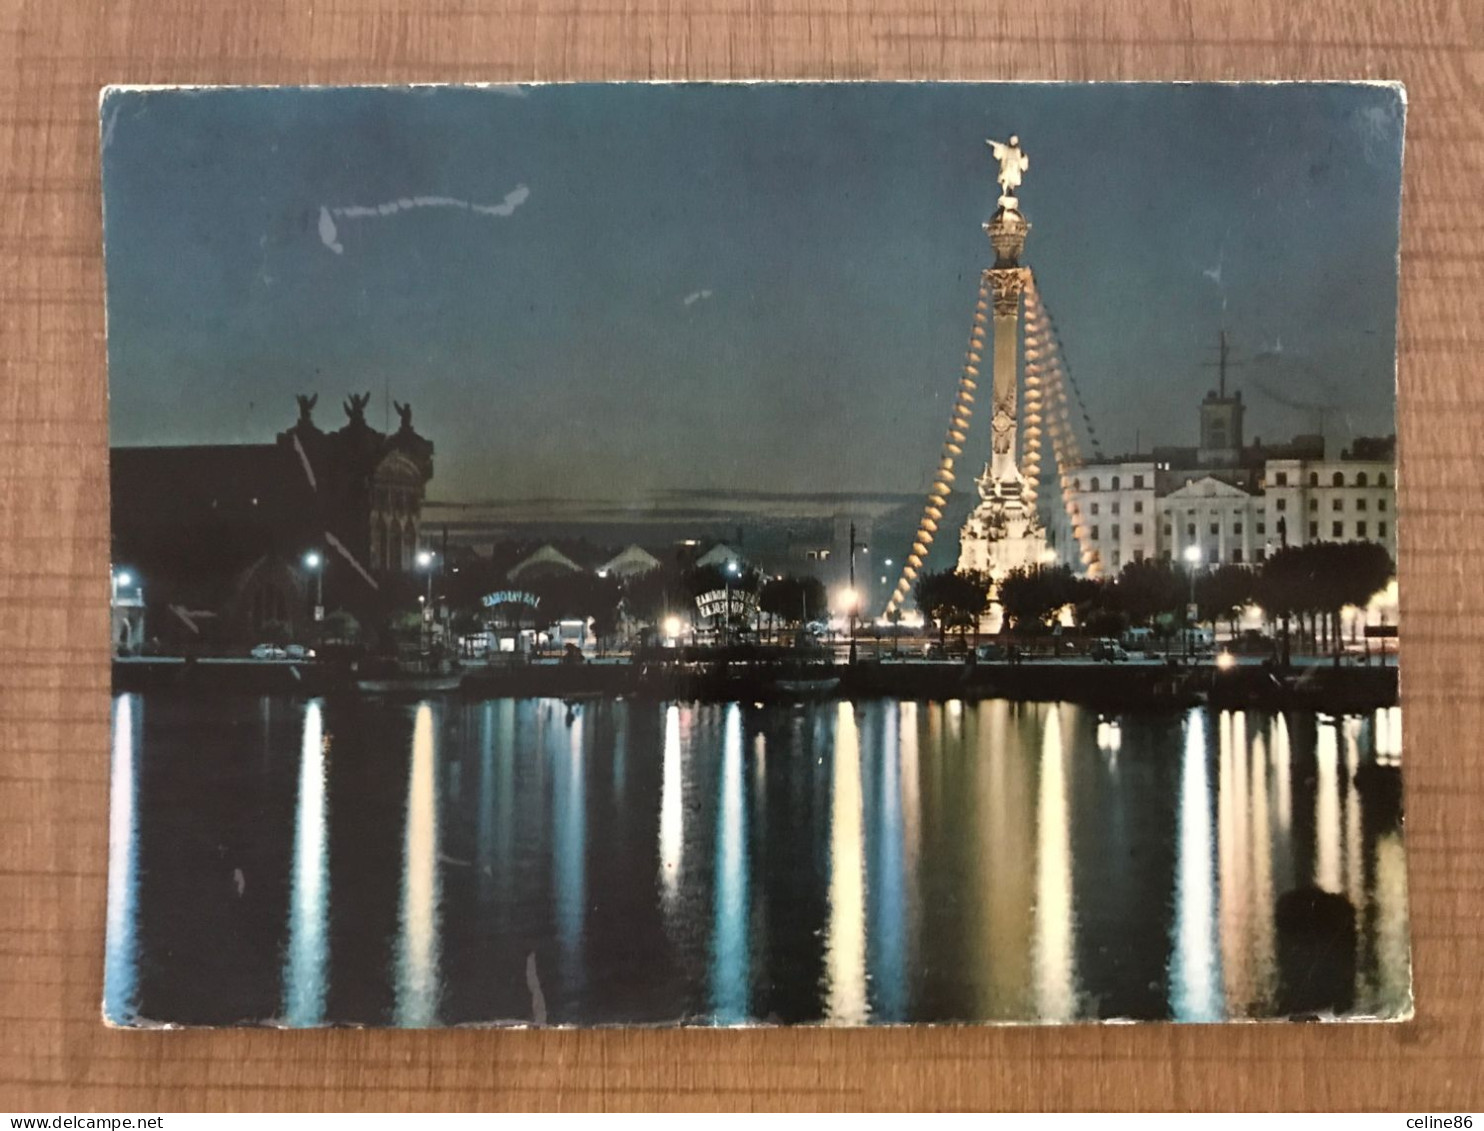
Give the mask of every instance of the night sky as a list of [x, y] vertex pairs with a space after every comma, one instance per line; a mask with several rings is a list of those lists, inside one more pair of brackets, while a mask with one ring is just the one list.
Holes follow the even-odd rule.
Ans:
[[[346, 393], [372, 391], [371, 423], [385, 424], [388, 398], [412, 402], [417, 428], [438, 445], [432, 499], [523, 506], [637, 505], [661, 496], [758, 498], [765, 511], [783, 494], [916, 493], [929, 483], [963, 357], [997, 189], [985, 138], [1018, 133], [1031, 162], [1019, 200], [1033, 227], [1023, 260], [1033, 267], [1105, 450], [1195, 441], [1195, 402], [1213, 384], [1216, 331], [1225, 326], [1244, 365], [1231, 376], [1249, 404], [1247, 435], [1279, 440], [1323, 424], [1332, 444], [1393, 430], [1396, 265], [1403, 99], [1394, 88], [1344, 86], [884, 85], [554, 86], [494, 89], [124, 91], [102, 106], [113, 443], [266, 442], [295, 419], [294, 393], [318, 392], [320, 426], [339, 427]], [[964, 456], [975, 473], [989, 449], [983, 413]]]

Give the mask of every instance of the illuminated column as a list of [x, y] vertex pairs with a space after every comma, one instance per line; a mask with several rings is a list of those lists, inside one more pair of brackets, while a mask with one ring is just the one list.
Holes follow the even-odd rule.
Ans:
[[1028, 270], [1018, 264], [1030, 225], [1018, 211], [1001, 208], [992, 221], [984, 226], [996, 253], [995, 265], [985, 273], [994, 293], [994, 344], [993, 365], [991, 478], [1001, 482], [1018, 478], [1016, 462], [1018, 357], [1017, 348], [1020, 330], [1020, 299], [1026, 285]]

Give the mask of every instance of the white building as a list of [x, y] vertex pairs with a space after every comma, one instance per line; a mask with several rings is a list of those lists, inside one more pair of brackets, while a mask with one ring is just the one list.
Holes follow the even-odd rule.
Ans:
[[[1146, 559], [1181, 560], [1188, 546], [1197, 546], [1204, 564], [1256, 564], [1284, 545], [1297, 546], [1320, 541], [1366, 541], [1382, 545], [1396, 559], [1394, 438], [1359, 440], [1337, 458], [1326, 458], [1321, 436], [1301, 436], [1282, 446], [1243, 445], [1241, 394], [1210, 393], [1202, 404], [1201, 441], [1199, 448], [1157, 448], [1149, 456], [1134, 456], [1082, 466], [1072, 471], [1070, 486], [1078, 501], [1089, 544], [1097, 553], [1104, 575], [1112, 576], [1128, 563]], [[1077, 563], [1070, 525], [1063, 514], [1052, 526], [1052, 539], [1060, 561]]]

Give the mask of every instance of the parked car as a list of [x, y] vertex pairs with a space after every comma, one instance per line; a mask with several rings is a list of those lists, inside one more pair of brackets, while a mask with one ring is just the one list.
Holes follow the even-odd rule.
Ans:
[[288, 654], [285, 648], [269, 643], [260, 643], [252, 648], [250, 654], [254, 659], [265, 660], [279, 660], [288, 658]]
[[1110, 638], [1103, 638], [1093, 641], [1088, 654], [1092, 659], [1109, 662], [1119, 662], [1128, 660], [1128, 653], [1117, 641]]
[[300, 644], [289, 644], [283, 650], [287, 659], [294, 660], [303, 660], [315, 658], [315, 650]]
[[1153, 637], [1152, 630], [1147, 627], [1130, 627], [1124, 631], [1121, 643], [1126, 650], [1132, 652], [1146, 652], [1150, 650], [1153, 644]]
[[927, 642], [924, 646], [924, 655], [925, 659], [940, 660], [950, 659], [961, 660], [968, 654], [968, 645], [961, 639], [949, 639], [946, 644], [935, 641]]

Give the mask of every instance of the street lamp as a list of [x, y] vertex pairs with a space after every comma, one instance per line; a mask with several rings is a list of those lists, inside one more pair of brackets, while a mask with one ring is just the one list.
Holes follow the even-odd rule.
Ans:
[[732, 578], [739, 573], [739, 565], [734, 561], [728, 561], [724, 569], [725, 603], [723, 618], [723, 644], [727, 646], [730, 642], [730, 630], [731, 608], [730, 596]]
[[424, 609], [423, 618], [426, 627], [425, 631], [431, 646], [433, 608], [432, 595], [433, 567], [435, 552], [428, 550], [420, 550], [416, 556], [416, 565], [427, 572], [426, 597], [423, 602]]
[[[1189, 592], [1188, 620], [1193, 620], [1196, 615], [1195, 578], [1196, 568], [1201, 561], [1202, 556], [1199, 546], [1194, 543], [1186, 547], [1182, 555], [1189, 568], [1190, 585]], [[1193, 650], [1193, 642], [1191, 638], [1191, 629], [1187, 626], [1186, 633], [1186, 652], [1187, 658]]]
[[857, 659], [857, 615], [860, 599], [859, 594], [853, 584], [841, 593], [841, 602], [849, 616], [850, 641], [849, 646], [849, 663], [853, 665]]
[[309, 551], [304, 555], [303, 562], [305, 568], [314, 573], [316, 580], [316, 598], [314, 618], [317, 622], [323, 620], [324, 614], [323, 589], [323, 558], [317, 551]]
[[859, 595], [856, 589], [855, 566], [855, 555], [857, 548], [868, 554], [868, 545], [856, 541], [856, 524], [852, 522], [849, 528], [849, 587], [847, 592], [850, 609], [850, 624], [849, 664], [854, 665], [857, 660], [857, 611], [859, 603]]

